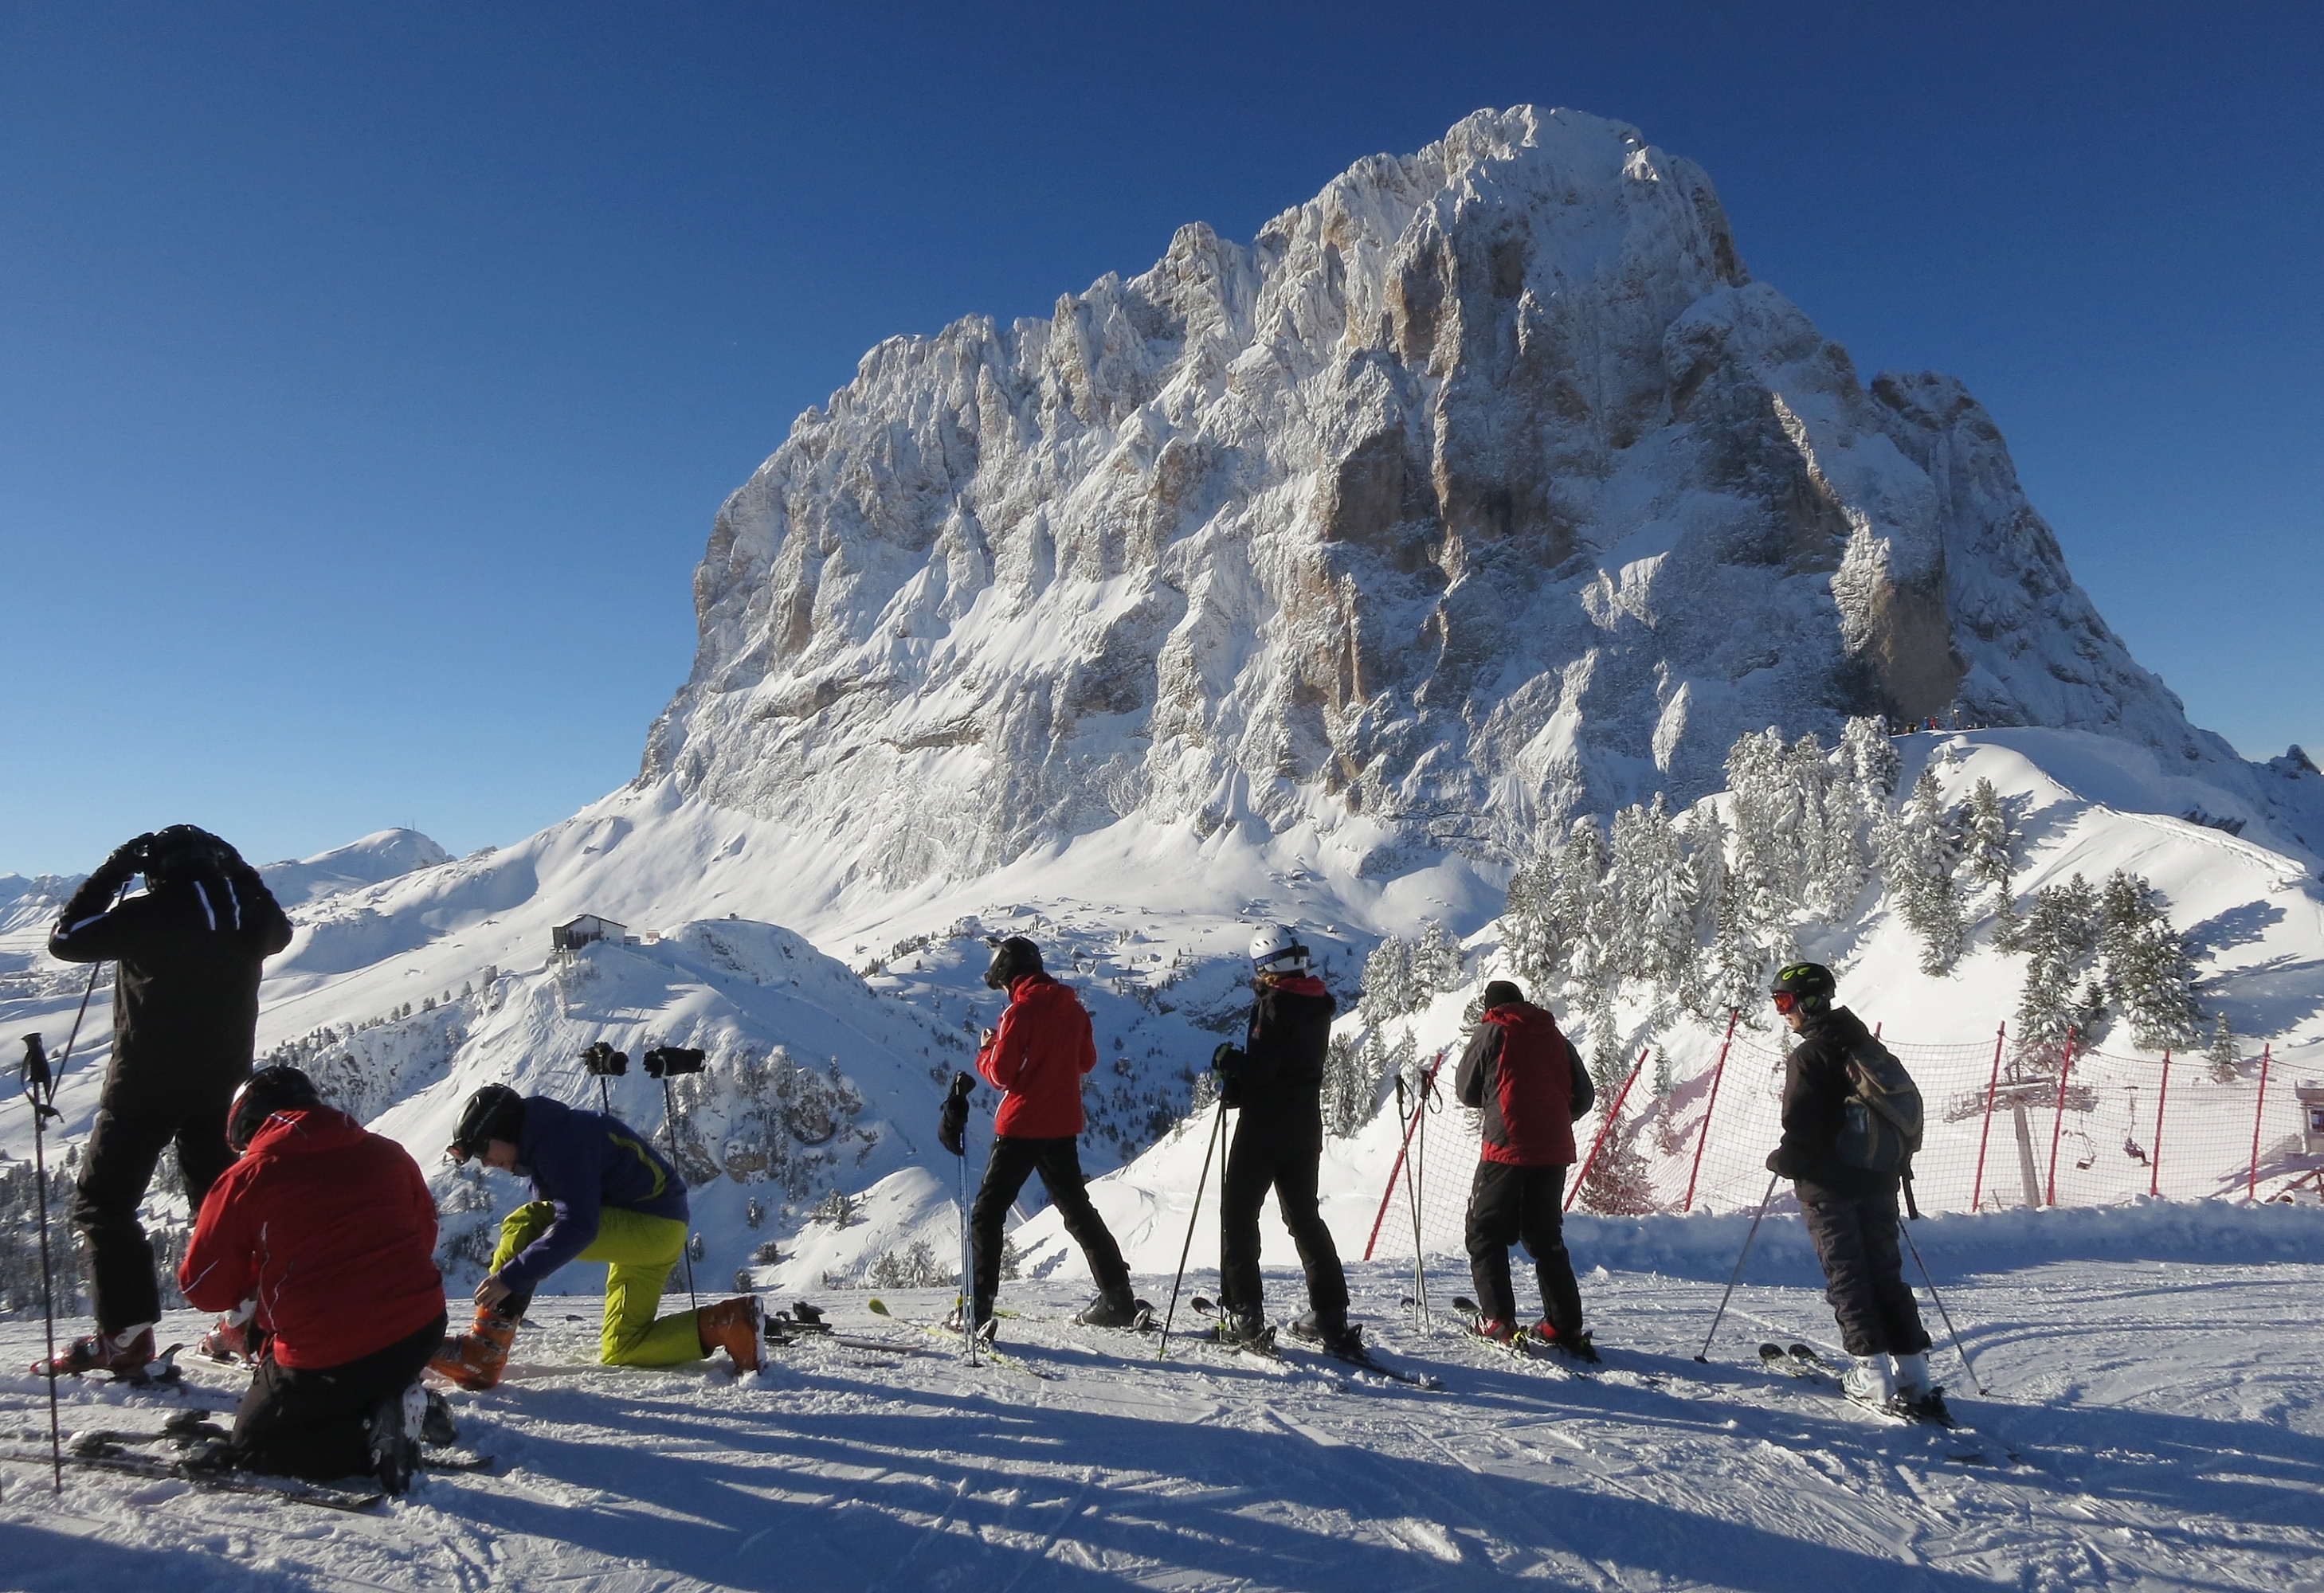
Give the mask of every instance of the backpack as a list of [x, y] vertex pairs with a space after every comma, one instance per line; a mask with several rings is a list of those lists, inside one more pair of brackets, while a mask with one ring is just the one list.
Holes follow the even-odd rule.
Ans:
[[1923, 1143], [1923, 1114], [1921, 1093], [1908, 1073], [1877, 1039], [1869, 1036], [1847, 1057], [1851, 1091], [1844, 1103], [1842, 1127], [1834, 1147], [1839, 1160], [1849, 1166], [1877, 1174], [1911, 1177], [1911, 1159]]

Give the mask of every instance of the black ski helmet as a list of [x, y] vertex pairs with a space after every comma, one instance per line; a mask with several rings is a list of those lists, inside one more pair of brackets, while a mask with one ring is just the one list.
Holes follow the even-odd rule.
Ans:
[[1010, 936], [993, 943], [993, 955], [984, 976], [985, 985], [995, 990], [1006, 990], [1020, 978], [1044, 971], [1040, 953], [1033, 942], [1022, 936]]
[[229, 1108], [226, 1134], [227, 1144], [238, 1155], [244, 1153], [264, 1123], [277, 1112], [322, 1106], [322, 1098], [309, 1076], [296, 1066], [278, 1064], [258, 1069], [238, 1090]]
[[482, 1087], [472, 1095], [462, 1110], [449, 1151], [456, 1161], [464, 1163], [473, 1156], [481, 1156], [492, 1140], [518, 1143], [521, 1131], [524, 1110], [524, 1099], [507, 1085], [494, 1084]]
[[242, 861], [235, 849], [217, 836], [191, 824], [175, 824], [155, 833], [146, 846], [143, 872], [150, 883], [166, 883], [186, 879], [219, 878]]
[[1793, 996], [1801, 1010], [1813, 1016], [1820, 1015], [1829, 1009], [1831, 999], [1836, 992], [1836, 981], [1831, 971], [1823, 965], [1812, 962], [1794, 962], [1778, 969], [1771, 990], [1771, 994]]

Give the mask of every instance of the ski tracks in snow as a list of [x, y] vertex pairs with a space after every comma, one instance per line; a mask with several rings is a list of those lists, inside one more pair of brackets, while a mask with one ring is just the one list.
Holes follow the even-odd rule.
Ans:
[[[1993, 1396], [1969, 1395], [1948, 1348], [1932, 1357], [1965, 1426], [1961, 1432], [1892, 1424], [1755, 1364], [1758, 1338], [1831, 1345], [1829, 1310], [1812, 1288], [1746, 1285], [1710, 1366], [1692, 1363], [1717, 1286], [1629, 1274], [1591, 1276], [1584, 1289], [1609, 1363], [1581, 1377], [1519, 1363], [1401, 1321], [1395, 1267], [1355, 1269], [1358, 1311], [1386, 1353], [1447, 1382], [1438, 1394], [1192, 1347], [1157, 1362], [1154, 1338], [1084, 1329], [1061, 1320], [1078, 1291], [1066, 1283], [1013, 1285], [1003, 1347], [1056, 1378], [807, 1344], [773, 1351], [761, 1377], [739, 1381], [708, 1366], [653, 1371], [595, 1367], [586, 1328], [527, 1330], [512, 1379], [488, 1395], [454, 1397], [466, 1442], [499, 1459], [499, 1475], [431, 1475], [410, 1498], [349, 1518], [132, 1478], [82, 1473], [58, 1506], [32, 1468], [0, 1478], [0, 1585], [44, 1592], [147, 1584], [200, 1590], [340, 1588], [687, 1593], [705, 1588], [1042, 1593], [1131, 1587], [1176, 1593], [1463, 1588], [1509, 1576], [1611, 1593], [1702, 1587], [1759, 1593], [2181, 1586], [2211, 1593], [2324, 1587], [2324, 1414], [2312, 1388], [2324, 1340], [2311, 1308], [2324, 1268], [2054, 1262], [1946, 1285]], [[190, 1399], [68, 1383], [65, 1427], [153, 1427]], [[38, 1384], [0, 1376], [0, 1424], [45, 1428]], [[235, 1373], [197, 1362], [191, 1398], [224, 1412], [239, 1390]], [[844, 1294], [825, 1301], [845, 1331], [894, 1336]], [[0, 1353], [30, 1359], [40, 1328], [0, 1325]], [[896, 1303], [923, 1317], [942, 1310], [933, 1296]], [[1281, 1275], [1269, 1284], [1278, 1308], [1297, 1292]]]

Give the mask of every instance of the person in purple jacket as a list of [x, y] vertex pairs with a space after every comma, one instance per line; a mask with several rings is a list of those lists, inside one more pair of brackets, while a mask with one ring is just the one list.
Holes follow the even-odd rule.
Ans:
[[600, 1358], [604, 1364], [663, 1366], [700, 1359], [723, 1347], [739, 1373], [757, 1370], [763, 1311], [755, 1296], [745, 1295], [668, 1317], [656, 1316], [661, 1294], [688, 1237], [685, 1182], [645, 1137], [611, 1116], [492, 1084], [475, 1092], [464, 1110], [448, 1153], [462, 1163], [471, 1157], [530, 1180], [537, 1198], [504, 1218], [490, 1269], [475, 1293], [477, 1313], [470, 1331], [447, 1338], [429, 1368], [466, 1388], [486, 1389], [497, 1383], [517, 1328], [536, 1288], [559, 1268], [575, 1260], [608, 1264]]

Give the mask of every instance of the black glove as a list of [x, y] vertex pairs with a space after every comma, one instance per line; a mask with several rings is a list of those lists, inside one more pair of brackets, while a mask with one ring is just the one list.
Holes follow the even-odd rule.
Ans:
[[1797, 1178], [1792, 1160], [1784, 1146], [1780, 1145], [1770, 1152], [1764, 1164], [1769, 1172], [1782, 1177]]
[[965, 1151], [964, 1137], [969, 1111], [968, 1099], [975, 1085], [975, 1078], [964, 1072], [956, 1072], [941, 1110], [938, 1130], [939, 1144], [955, 1156], [964, 1156]]
[[151, 845], [154, 838], [151, 832], [134, 837], [115, 849], [95, 871], [97, 877], [109, 879], [116, 884], [123, 883], [142, 871], [149, 860]]
[[1224, 1042], [1215, 1048], [1211, 1060], [1211, 1070], [1222, 1075], [1230, 1075], [1238, 1070], [1245, 1058], [1243, 1051], [1231, 1042]]

